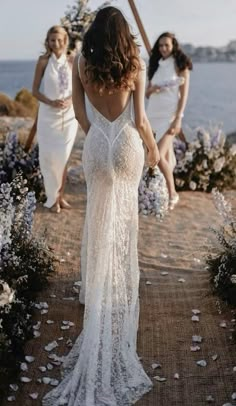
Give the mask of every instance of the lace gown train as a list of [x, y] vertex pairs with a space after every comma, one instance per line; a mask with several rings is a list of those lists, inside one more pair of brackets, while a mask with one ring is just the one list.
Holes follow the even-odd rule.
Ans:
[[127, 406], [133, 404], [145, 393], [151, 389], [152, 383], [146, 374], [138, 358], [136, 351], [136, 342], [139, 313], [139, 272], [137, 250], [138, 212], [138, 188], [144, 162], [144, 152], [141, 140], [131, 118], [131, 99], [125, 110], [115, 121], [111, 122], [104, 117], [94, 108], [94, 121], [85, 140], [83, 155], [83, 164], [87, 186], [87, 206], [81, 257], [82, 276], [81, 301], [85, 300], [85, 310], [83, 330], [63, 364], [64, 377], [60, 385], [45, 396], [43, 406], [65, 405], [70, 406]]

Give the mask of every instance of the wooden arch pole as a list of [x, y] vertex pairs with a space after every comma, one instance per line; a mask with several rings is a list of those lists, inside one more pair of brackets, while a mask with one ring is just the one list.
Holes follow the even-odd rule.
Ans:
[[141, 35], [143, 41], [147, 51], [150, 56], [151, 50], [151, 46], [146, 33], [144, 29], [143, 25], [136, 7], [134, 0], [128, 0], [130, 6], [136, 22]]

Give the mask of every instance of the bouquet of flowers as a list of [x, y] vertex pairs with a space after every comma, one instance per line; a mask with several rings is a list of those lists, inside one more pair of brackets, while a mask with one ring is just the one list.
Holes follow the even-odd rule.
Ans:
[[157, 83], [157, 86], [162, 90], [167, 90], [169, 88], [178, 87], [182, 85], [184, 83], [185, 79], [182, 77], [178, 76], [178, 77], [168, 80]]
[[33, 332], [32, 321], [33, 303], [37, 294], [47, 283], [48, 277], [54, 270], [54, 258], [46, 244], [44, 238], [38, 239], [33, 236], [32, 229], [34, 212], [36, 207], [36, 201], [34, 193], [29, 191], [27, 185], [27, 181], [18, 174], [11, 183], [0, 184], [0, 394], [5, 391], [7, 382], [19, 369], [20, 361], [23, 356], [23, 347], [26, 340], [34, 336]]
[[37, 143], [34, 147], [29, 153], [26, 153], [23, 148], [18, 139], [17, 133], [9, 133], [7, 136], [5, 142], [0, 143], [0, 183], [7, 182], [11, 182], [15, 177], [17, 173], [21, 172], [23, 177], [27, 180], [27, 184], [30, 190], [34, 191], [37, 199], [42, 199], [44, 195], [44, 191], [42, 175], [39, 166], [38, 147]]
[[236, 157], [236, 144], [231, 146], [226, 142], [226, 138], [220, 127], [212, 127], [207, 130], [200, 128], [191, 131], [190, 136], [190, 142], [185, 143], [177, 139], [174, 140], [174, 146], [177, 163], [174, 171], [176, 186], [179, 190], [201, 190], [211, 192], [215, 187], [221, 190], [227, 187], [235, 187]]
[[217, 239], [217, 246], [212, 247], [206, 261], [209, 273], [210, 273], [210, 279], [214, 293], [218, 294], [221, 298], [233, 305], [236, 306], [236, 220], [233, 215], [231, 205], [227, 202], [222, 194], [216, 190], [212, 192], [215, 205], [218, 212], [223, 221], [219, 229], [212, 229]]
[[138, 194], [139, 200], [139, 212], [145, 215], [153, 215], [159, 218], [163, 218], [168, 210], [168, 204], [169, 198], [165, 179], [163, 175], [160, 171], [158, 167], [153, 168], [155, 169], [147, 168], [144, 169], [142, 178], [140, 182]]

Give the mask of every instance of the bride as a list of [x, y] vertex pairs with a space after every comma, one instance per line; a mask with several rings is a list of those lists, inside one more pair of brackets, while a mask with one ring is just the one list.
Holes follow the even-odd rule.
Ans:
[[[127, 406], [135, 403], [141, 396], [152, 388], [152, 383], [142, 367], [136, 352], [136, 345], [139, 311], [139, 273], [137, 251], [138, 211], [138, 188], [144, 162], [144, 152], [142, 142], [146, 145], [148, 163], [152, 168], [159, 162], [159, 155], [149, 122], [146, 117], [144, 106], [145, 80], [146, 75], [144, 62], [140, 59], [137, 45], [126, 21], [121, 12], [113, 7], [105, 7], [98, 12], [95, 20], [84, 37], [81, 56], [75, 60], [73, 71], [73, 100], [75, 115], [86, 135], [83, 154], [83, 164], [87, 186], [87, 205], [81, 257], [82, 286], [79, 300], [85, 303], [83, 330], [64, 362], [64, 377], [59, 386], [46, 395], [42, 402], [44, 406], [66, 405], [71, 406]], [[85, 105], [86, 95], [93, 111], [93, 122], [89, 121]], [[134, 122], [131, 113], [131, 103], [134, 103]]]

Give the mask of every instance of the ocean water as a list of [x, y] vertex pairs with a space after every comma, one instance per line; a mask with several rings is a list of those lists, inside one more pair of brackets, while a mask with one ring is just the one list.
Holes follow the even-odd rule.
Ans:
[[[187, 106], [185, 111], [184, 124], [194, 127], [203, 126], [207, 127], [210, 124], [221, 124], [226, 134], [236, 131], [236, 82], [235, 78], [236, 64], [232, 63], [195, 63], [191, 76], [189, 96]], [[31, 90], [35, 66], [35, 61], [0, 61], [0, 92], [4, 93], [13, 98], [20, 89], [24, 87]]]

